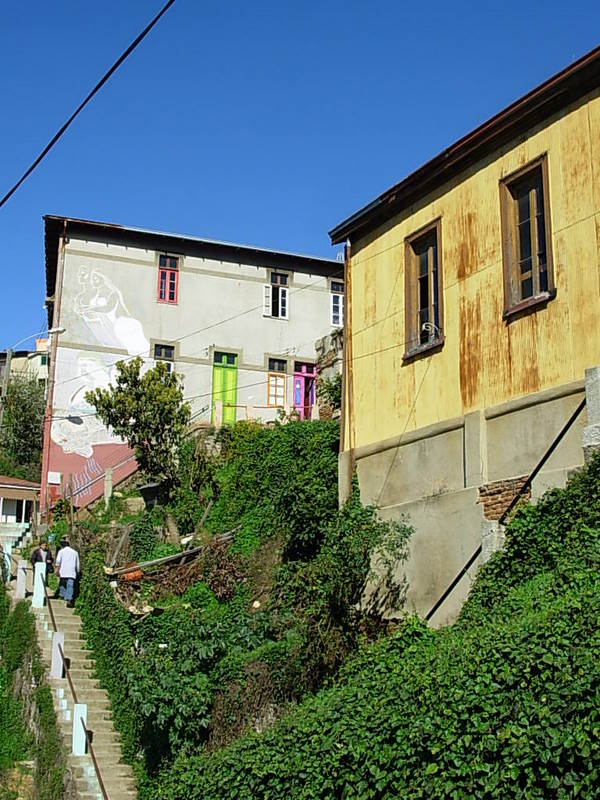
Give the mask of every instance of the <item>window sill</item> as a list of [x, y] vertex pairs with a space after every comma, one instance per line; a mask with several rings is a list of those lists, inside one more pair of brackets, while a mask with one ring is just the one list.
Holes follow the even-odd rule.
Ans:
[[276, 316], [269, 314], [264, 314], [263, 312], [263, 318], [268, 319], [287, 321], [288, 321], [290, 317]]
[[445, 340], [445, 336], [440, 336], [440, 337], [430, 342], [407, 350], [403, 355], [402, 359], [405, 364], [415, 359], [424, 355], [430, 354], [439, 350], [443, 347]]
[[158, 303], [166, 305], [174, 306], [178, 305], [178, 303], [175, 299], [175, 301], [163, 300], [157, 298], [157, 303]]
[[556, 289], [555, 289], [527, 299], [505, 310], [502, 317], [504, 321], [509, 321], [524, 312], [541, 307], [544, 307], [548, 302], [556, 297]]

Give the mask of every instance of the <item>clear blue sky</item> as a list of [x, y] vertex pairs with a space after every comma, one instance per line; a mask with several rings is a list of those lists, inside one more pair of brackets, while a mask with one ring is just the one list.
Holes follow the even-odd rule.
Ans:
[[[177, 0], [170, 11], [88, 107], [39, 168], [0, 211], [3, 284], [0, 309], [0, 348], [7, 347], [44, 325], [43, 213], [56, 213], [333, 257], [326, 231], [488, 117], [595, 46], [600, 38], [599, 1], [576, 2], [428, 2], [330, 0], [295, 2]], [[3, 5], [0, 27], [0, 95], [2, 99], [0, 194], [4, 194], [112, 62], [162, 5], [162, 0], [103, 0], [102, 4], [72, 0], [23, 0]]]

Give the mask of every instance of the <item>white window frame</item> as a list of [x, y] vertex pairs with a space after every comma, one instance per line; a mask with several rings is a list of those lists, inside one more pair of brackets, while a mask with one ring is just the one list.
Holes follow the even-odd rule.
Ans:
[[[343, 327], [344, 323], [345, 299], [345, 292], [333, 291], [333, 281], [331, 284], [330, 307], [330, 317], [331, 325], [336, 328]], [[335, 318], [336, 313], [334, 307], [336, 297], [338, 300], [338, 310], [337, 312], [338, 320], [336, 323]], [[338, 281], [336, 283], [343, 283], [342, 281]]]
[[[273, 269], [272, 273], [287, 275], [288, 281], [288, 285], [284, 286], [277, 284], [270, 283], [263, 286], [263, 316], [278, 319], [289, 319], [289, 285], [290, 277], [289, 273], [279, 272]], [[272, 302], [274, 290], [279, 292], [279, 315], [272, 315]]]

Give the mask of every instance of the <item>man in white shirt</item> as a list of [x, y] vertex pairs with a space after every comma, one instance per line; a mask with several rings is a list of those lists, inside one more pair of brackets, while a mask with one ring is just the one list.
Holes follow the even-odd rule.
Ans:
[[55, 565], [60, 581], [60, 587], [59, 591], [60, 595], [66, 602], [67, 607], [71, 608], [75, 605], [73, 600], [75, 583], [80, 571], [80, 561], [78, 552], [70, 546], [69, 542], [66, 539], [61, 542], [61, 548], [58, 552]]

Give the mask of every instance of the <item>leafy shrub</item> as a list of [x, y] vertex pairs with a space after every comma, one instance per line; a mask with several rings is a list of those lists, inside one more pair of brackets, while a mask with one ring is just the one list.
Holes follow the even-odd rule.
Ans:
[[194, 532], [202, 517], [204, 511], [204, 507], [200, 502], [196, 493], [183, 485], [175, 489], [172, 495], [169, 508], [176, 522], [179, 534], [184, 535]]
[[342, 380], [342, 376], [340, 372], [329, 378], [320, 378], [317, 382], [317, 393], [319, 400], [324, 402], [333, 409], [341, 409]]
[[390, 637], [368, 648], [343, 667], [334, 686], [312, 697], [263, 735], [248, 735], [215, 753], [182, 754], [148, 791], [145, 798], [166, 800], [283, 798], [332, 800], [336, 799], [431, 798], [596, 798], [600, 781], [600, 711], [597, 700], [600, 689], [600, 466], [597, 459], [563, 490], [551, 492], [536, 508], [519, 511], [509, 528], [506, 547], [481, 572], [458, 625], [436, 632], [410, 617]]
[[[22, 601], [9, 613], [4, 585], [0, 584], [0, 772], [12, 766], [15, 761], [33, 756], [35, 763], [34, 781], [35, 795], [38, 800], [61, 800], [64, 796], [64, 786], [66, 763], [50, 690], [44, 679], [44, 674], [36, 641], [34, 620], [26, 603]], [[21, 681], [27, 685], [32, 680], [33, 686], [31, 709], [27, 709], [28, 722], [33, 717], [37, 728], [35, 740], [28, 730], [24, 714], [24, 701], [15, 695], [14, 678], [17, 670], [21, 671]]]
[[339, 443], [339, 427], [336, 422], [325, 421], [308, 423], [297, 421], [266, 428], [251, 422], [240, 422], [231, 429], [223, 466], [217, 472], [216, 479], [220, 494], [208, 521], [211, 531], [220, 532], [242, 525], [261, 536], [268, 536], [281, 532], [285, 536], [286, 553], [289, 558], [311, 558], [320, 546], [326, 525], [337, 514], [337, 458]]
[[137, 562], [141, 562], [150, 559], [160, 540], [156, 528], [156, 521], [153, 514], [146, 512], [135, 520], [129, 534], [130, 557]]

